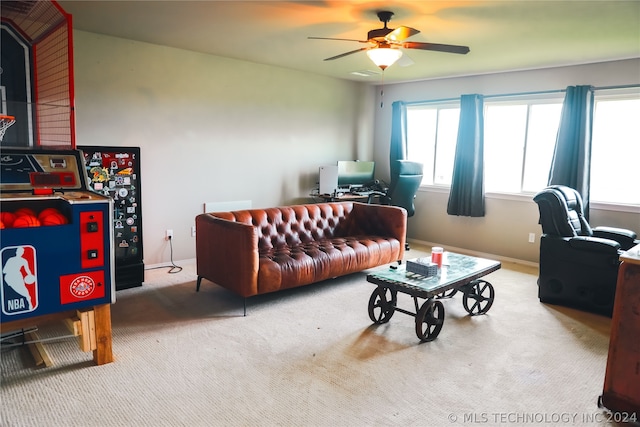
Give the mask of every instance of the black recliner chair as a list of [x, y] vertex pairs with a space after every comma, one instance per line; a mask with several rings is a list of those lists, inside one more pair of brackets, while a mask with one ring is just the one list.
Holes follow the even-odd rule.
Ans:
[[540, 216], [539, 223], [542, 227], [543, 234], [540, 241], [540, 270], [538, 282], [539, 288], [538, 296], [541, 302], [567, 306], [609, 316], [612, 316], [620, 253], [639, 243], [636, 233], [630, 230], [611, 227], [596, 227], [592, 229], [584, 217], [582, 198], [577, 191], [567, 186], [554, 185], [544, 189], [535, 195], [534, 200], [538, 205]]
[[[423, 178], [423, 164], [417, 162], [405, 160], [396, 160], [397, 164], [396, 173], [398, 174], [391, 177], [391, 187], [385, 192], [372, 192], [369, 196], [368, 203], [373, 203], [375, 199], [379, 199], [379, 203], [383, 204], [403, 207], [407, 212], [408, 217], [415, 215], [415, 209], [414, 200]], [[405, 242], [405, 249], [410, 250], [409, 244]]]

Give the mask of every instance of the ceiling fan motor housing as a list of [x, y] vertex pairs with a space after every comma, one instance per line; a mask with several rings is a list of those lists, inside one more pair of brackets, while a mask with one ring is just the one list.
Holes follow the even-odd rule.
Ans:
[[380, 29], [376, 29], [369, 31], [367, 36], [368, 40], [372, 40], [376, 39], [381, 42], [393, 29], [387, 28], [387, 24], [391, 19], [394, 13], [389, 11], [378, 11], [377, 15], [380, 21], [384, 23], [384, 27]]
[[386, 28], [386, 25], [391, 19], [394, 14], [393, 12], [389, 11], [379, 11], [378, 10], [377, 15], [380, 21], [384, 23]]

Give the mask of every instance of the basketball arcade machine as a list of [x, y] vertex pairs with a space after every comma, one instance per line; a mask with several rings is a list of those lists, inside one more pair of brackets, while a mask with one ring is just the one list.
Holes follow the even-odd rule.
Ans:
[[55, 1], [14, 1], [1, 4], [2, 47], [0, 83], [2, 132], [0, 160], [1, 262], [2, 270], [0, 322], [3, 334], [53, 320], [65, 320], [73, 334], [79, 336], [80, 349], [93, 352], [93, 359], [98, 364], [113, 362], [110, 305], [115, 302], [113, 235], [113, 202], [111, 198], [92, 192], [88, 185], [82, 152], [75, 149], [72, 60], [71, 19]]

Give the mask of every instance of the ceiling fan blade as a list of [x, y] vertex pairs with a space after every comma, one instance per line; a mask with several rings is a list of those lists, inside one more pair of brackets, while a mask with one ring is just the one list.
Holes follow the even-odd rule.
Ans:
[[418, 42], [404, 42], [401, 46], [407, 49], [415, 49], [437, 51], [451, 53], [462, 54], [466, 54], [470, 51], [469, 47], [465, 46], [461, 46], [444, 44], [428, 43]]
[[419, 33], [421, 31], [410, 27], [402, 26], [395, 29], [386, 35], [385, 39], [389, 41], [395, 42], [399, 42]]
[[397, 61], [396, 64], [401, 67], [407, 67], [415, 64], [415, 63], [411, 57], [405, 52], [404, 53]]
[[339, 55], [324, 59], [324, 61], [328, 61], [338, 59], [354, 53], [370, 49], [365, 47], [366, 48], [362, 48], [347, 52]]
[[316, 37], [308, 37], [308, 39], [327, 40], [349, 41], [350, 41], [362, 43], [369, 43], [368, 41], [364, 40], [347, 39], [339, 38], [334, 38]]

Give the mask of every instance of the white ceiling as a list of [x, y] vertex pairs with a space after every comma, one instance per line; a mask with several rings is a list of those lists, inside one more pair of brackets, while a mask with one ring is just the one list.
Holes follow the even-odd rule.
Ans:
[[57, 1], [73, 18], [74, 29], [299, 70], [350, 80], [380, 83], [380, 74], [366, 77], [350, 74], [359, 71], [379, 72], [363, 51], [331, 62], [322, 59], [364, 47], [355, 41], [308, 40], [308, 36], [342, 38], [364, 40], [368, 31], [383, 26], [376, 16], [376, 11], [389, 10], [395, 13], [388, 27], [408, 26], [421, 30], [410, 41], [465, 45], [471, 48], [467, 55], [404, 49], [405, 57], [384, 72], [386, 83], [588, 63], [640, 57], [640, 1], [577, 1], [534, 0], [488, 1], [417, 1], [334, 0], [314, 1], [217, 1], [77, 1]]

